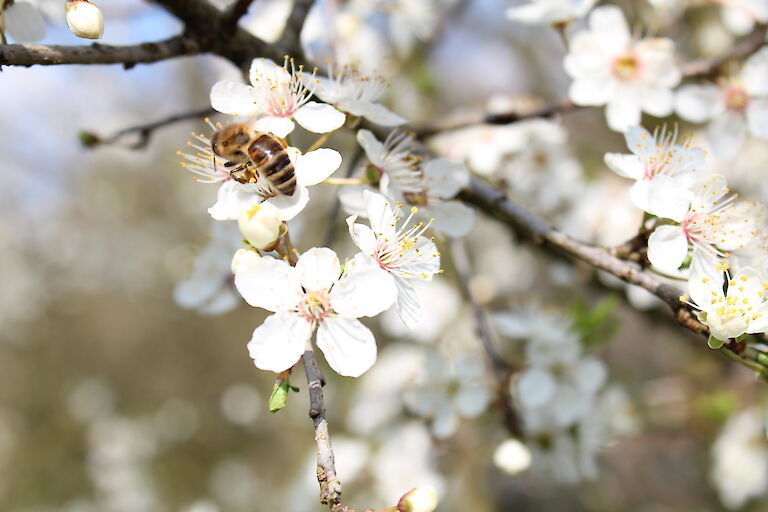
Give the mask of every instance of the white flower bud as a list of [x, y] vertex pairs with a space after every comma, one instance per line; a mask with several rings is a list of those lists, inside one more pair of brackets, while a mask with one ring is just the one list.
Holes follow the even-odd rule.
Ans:
[[98, 39], [102, 37], [104, 30], [104, 19], [101, 11], [97, 6], [86, 0], [68, 0], [65, 4], [67, 25], [72, 33], [78, 37], [90, 39]]
[[508, 439], [498, 446], [494, 454], [494, 462], [496, 466], [510, 475], [514, 475], [522, 472], [526, 470], [530, 467], [532, 461], [532, 457], [530, 452], [526, 445], [516, 439]]
[[282, 224], [281, 215], [279, 209], [269, 203], [256, 204], [241, 213], [238, 219], [238, 225], [243, 236], [253, 247], [263, 250], [267, 250], [272, 249], [279, 238]]
[[406, 493], [400, 500], [396, 509], [400, 512], [432, 512], [436, 509], [438, 502], [438, 495], [436, 490], [431, 487], [418, 487]]
[[261, 257], [255, 249], [240, 248], [234, 255], [232, 259], [231, 266], [231, 272], [236, 275], [238, 268], [244, 267], [256, 261]]

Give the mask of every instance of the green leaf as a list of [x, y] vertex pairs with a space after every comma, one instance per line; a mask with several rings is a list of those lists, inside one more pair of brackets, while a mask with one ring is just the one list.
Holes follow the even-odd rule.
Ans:
[[571, 314], [574, 324], [574, 328], [581, 336], [585, 345], [598, 345], [607, 342], [615, 335], [621, 325], [618, 320], [612, 316], [620, 301], [616, 295], [609, 295], [599, 302], [590, 309], [584, 301], [577, 301], [571, 304]]
[[712, 349], [720, 349], [725, 343], [725, 341], [721, 340], [718, 339], [711, 335], [710, 335], [708, 339], [708, 346]]
[[278, 378], [275, 383], [272, 393], [269, 400], [269, 411], [274, 414], [286, 406], [290, 385], [288, 381]]

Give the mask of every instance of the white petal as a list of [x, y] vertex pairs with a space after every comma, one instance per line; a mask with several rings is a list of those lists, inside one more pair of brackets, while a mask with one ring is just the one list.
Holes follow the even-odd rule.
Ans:
[[351, 186], [345, 186], [340, 189], [338, 193], [338, 197], [345, 212], [352, 215], [367, 217], [367, 206], [364, 200], [364, 191], [371, 190], [371, 187], [366, 185], [355, 185]]
[[451, 199], [456, 196], [462, 188], [466, 187], [469, 183], [469, 171], [463, 163], [444, 158], [436, 158], [426, 162], [423, 167], [424, 177], [428, 190], [429, 197], [433, 197], [445, 200]]
[[299, 303], [301, 296], [301, 289], [296, 270], [284, 261], [269, 257], [249, 260], [248, 265], [241, 265], [237, 267], [235, 277], [235, 285], [242, 296], [251, 306], [265, 309], [275, 312], [291, 309]]
[[642, 210], [648, 212], [650, 208], [649, 205], [649, 187], [650, 183], [649, 180], [642, 179], [638, 181], [630, 187], [629, 194], [633, 204]]
[[356, 319], [338, 317], [334, 318], [326, 318], [319, 326], [317, 336], [317, 345], [322, 351], [328, 363], [334, 371], [344, 376], [358, 377], [368, 370], [376, 360], [377, 350], [375, 339], [371, 331]]
[[625, 18], [621, 9], [615, 6], [602, 6], [595, 9], [591, 14], [589, 18], [589, 23], [590, 31], [596, 36], [603, 50], [609, 55], [614, 54], [621, 53], [630, 41], [630, 32]]
[[388, 235], [394, 236], [394, 225], [396, 221], [396, 215], [389, 200], [380, 194], [367, 190], [363, 190], [363, 199], [366, 205], [367, 213], [371, 227], [375, 233], [379, 233], [379, 236]]
[[249, 208], [254, 204], [259, 201], [259, 197], [255, 192], [255, 186], [250, 184], [241, 184], [233, 180], [228, 180], [221, 185], [217, 193], [217, 202], [207, 210], [214, 220], [237, 220], [243, 210]]
[[341, 164], [342, 158], [338, 152], [332, 149], [326, 148], [321, 148], [299, 156], [296, 162], [295, 167], [296, 176], [298, 184], [305, 186], [309, 186], [317, 184], [325, 180], [337, 170]]
[[258, 131], [269, 132], [281, 138], [284, 138], [293, 131], [295, 127], [294, 123], [290, 118], [282, 117], [265, 116], [256, 120], [253, 125]]
[[255, 366], [261, 369], [279, 373], [288, 369], [298, 362], [305, 350], [312, 331], [312, 324], [295, 313], [278, 313], [268, 316], [263, 324], [255, 329], [251, 340], [247, 346], [250, 356], [254, 361]]
[[368, 256], [359, 252], [354, 258], [346, 262], [344, 274], [331, 291], [331, 305], [336, 312], [345, 317], [357, 318], [363, 316], [371, 317], [379, 314], [393, 305], [397, 297], [397, 289], [392, 275], [383, 269]]
[[379, 141], [376, 138], [370, 130], [360, 129], [357, 134], [357, 141], [365, 151], [366, 155], [373, 165], [378, 166], [382, 166], [381, 158], [385, 151], [384, 145]]
[[430, 203], [429, 208], [422, 210], [426, 214], [427, 212], [435, 218], [434, 229], [451, 237], [456, 238], [461, 238], [469, 234], [475, 226], [475, 213], [472, 208], [459, 201], [447, 201]]
[[542, 24], [549, 24], [555, 21], [566, 21], [564, 20], [556, 20], [550, 19], [547, 15], [550, 10], [543, 2], [533, 2], [527, 4], [511, 7], [506, 10], [506, 15], [508, 19], [522, 23], [533, 25]]
[[347, 218], [350, 235], [357, 246], [364, 254], [372, 256], [375, 251], [376, 245], [376, 238], [374, 232], [366, 225], [354, 223], [358, 216], [351, 216]]
[[586, 357], [579, 361], [575, 369], [575, 382], [579, 390], [588, 394], [595, 394], [603, 385], [607, 379], [607, 370], [605, 365], [601, 360], [596, 357]]
[[609, 168], [617, 174], [624, 177], [636, 180], [641, 179], [644, 173], [644, 167], [642, 162], [636, 155], [632, 154], [606, 153], [604, 157], [604, 161]]
[[664, 271], [675, 271], [681, 266], [688, 252], [688, 242], [681, 227], [675, 226], [664, 225], [658, 227], [650, 236], [648, 242], [648, 250], [647, 255], [650, 262], [656, 267]]
[[411, 280], [399, 278], [395, 278], [394, 281], [397, 287], [397, 292], [396, 309], [399, 316], [405, 326], [409, 329], [414, 329], [420, 323], [422, 315], [419, 298], [413, 285]]
[[670, 89], [663, 87], [649, 87], [644, 89], [641, 98], [641, 104], [642, 110], [652, 115], [659, 117], [663, 117], [672, 113], [674, 106], [674, 94]]
[[361, 115], [370, 121], [381, 126], [389, 127], [396, 126], [406, 123], [406, 119], [391, 111], [382, 105], [377, 103], [370, 103], [357, 115]]
[[254, 102], [254, 93], [252, 87], [242, 84], [229, 81], [219, 81], [212, 87], [210, 95], [211, 104], [214, 109], [225, 114], [248, 116], [261, 112]]
[[457, 410], [466, 418], [474, 418], [483, 413], [486, 409], [490, 400], [490, 395], [486, 387], [478, 383], [467, 383], [460, 386], [459, 390], [454, 398], [454, 402]]
[[286, 83], [291, 81], [291, 75], [283, 67], [268, 59], [262, 58], [257, 58], [253, 60], [249, 70], [249, 78], [252, 84], [259, 87], [268, 88], [271, 84]]
[[741, 79], [747, 90], [751, 95], [763, 96], [768, 95], [768, 80], [765, 78], [768, 77], [768, 47], [764, 47], [760, 51], [748, 58], [744, 65], [741, 75]]
[[459, 419], [450, 406], [446, 405], [440, 409], [432, 421], [432, 428], [434, 435], [437, 439], [445, 439], [454, 434], [458, 427]]
[[293, 118], [303, 127], [307, 130], [316, 133], [324, 133], [333, 131], [343, 126], [346, 120], [346, 116], [331, 105], [323, 103], [309, 101], [294, 113]]
[[[768, 98], [754, 98], [747, 108], [747, 118], [749, 129], [752, 135], [758, 138], [764, 139], [768, 139]], [[766, 75], [766, 81], [768, 81], [768, 75]]]
[[517, 390], [520, 402], [525, 406], [531, 408], [541, 407], [554, 398], [557, 387], [556, 382], [549, 372], [536, 368], [529, 368], [522, 372], [517, 383]]
[[674, 179], [664, 174], [656, 175], [649, 183], [647, 191], [648, 197], [647, 201], [648, 208], [646, 211], [661, 218], [668, 218], [680, 223], [683, 220], [688, 211], [693, 198], [692, 192], [687, 188]]
[[301, 285], [308, 291], [328, 290], [339, 278], [341, 271], [340, 263], [337, 255], [333, 250], [324, 247], [310, 249], [301, 255], [295, 267], [298, 274]]
[[617, 91], [617, 94], [608, 103], [606, 107], [606, 117], [610, 128], [615, 131], [623, 132], [630, 127], [639, 125], [641, 118], [641, 109], [638, 101], [634, 94], [628, 91]]
[[722, 97], [722, 92], [719, 87], [712, 85], [685, 85], [678, 90], [675, 99], [675, 109], [678, 115], [686, 120], [697, 123], [702, 123], [712, 118], [715, 114]]
[[728, 111], [712, 120], [709, 126], [708, 131], [709, 140], [714, 154], [719, 158], [725, 160], [730, 160], [736, 155], [742, 144], [746, 135], [746, 123], [741, 113]]
[[297, 185], [295, 192], [292, 196], [280, 195], [268, 198], [265, 202], [271, 204], [280, 210], [281, 220], [286, 221], [291, 220], [305, 208], [309, 200], [309, 194], [307, 188], [301, 185]]
[[613, 79], [608, 78], [600, 79], [590, 79], [577, 79], [570, 85], [568, 93], [569, 98], [577, 105], [590, 106], [599, 106], [604, 105], [614, 97], [616, 84]]
[[8, 36], [18, 43], [33, 42], [41, 40], [45, 36], [46, 30], [46, 26], [45, 21], [38, 9], [30, 3], [21, 1], [17, 1], [5, 9], [2, 14]]
[[717, 270], [718, 261], [716, 257], [701, 250], [694, 250], [691, 268], [691, 273], [688, 283], [689, 295], [694, 303], [702, 310], [707, 311], [714, 307], [711, 301], [711, 299], [724, 296], [723, 288], [724, 280], [724, 272]]

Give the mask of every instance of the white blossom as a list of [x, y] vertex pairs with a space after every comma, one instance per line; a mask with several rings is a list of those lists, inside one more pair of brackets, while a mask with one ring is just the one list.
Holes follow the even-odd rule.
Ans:
[[341, 375], [358, 377], [369, 369], [376, 359], [376, 344], [372, 332], [356, 319], [363, 316], [375, 316], [391, 306], [395, 301], [397, 290], [389, 276], [362, 254], [347, 262], [342, 276], [340, 263], [334, 251], [326, 248], [313, 248], [301, 255], [294, 268], [281, 259], [261, 258], [236, 269], [235, 286], [249, 305], [274, 312], [254, 332], [247, 348], [257, 368], [281, 373], [293, 366], [305, 351], [313, 332], [317, 328], [317, 345], [323, 352], [330, 366]]
[[768, 140], [768, 68], [768, 48], [764, 48], [747, 59], [741, 73], [729, 80], [724, 80], [715, 85], [688, 85], [681, 87], [676, 96], [676, 109], [678, 114], [685, 119], [694, 122], [708, 122], [708, 138], [714, 153], [721, 159], [729, 160], [736, 156], [748, 133], [757, 138]]
[[759, 408], [750, 408], [732, 416], [726, 423], [712, 447], [711, 453], [713, 461], [709, 475], [711, 480], [718, 492], [721, 502], [728, 508], [733, 510], [742, 508], [752, 499], [763, 497], [768, 489], [768, 443], [765, 436], [764, 417]]
[[280, 237], [283, 222], [279, 210], [268, 202], [259, 204], [255, 204], [242, 212], [238, 219], [238, 226], [243, 236], [251, 246], [261, 250], [268, 250], [275, 246]]
[[493, 459], [496, 466], [509, 475], [515, 475], [527, 470], [530, 466], [532, 461], [532, 456], [530, 451], [525, 444], [516, 439], [512, 438], [506, 440], [499, 445], [494, 452]]
[[294, 120], [310, 132], [324, 133], [336, 130], [344, 124], [346, 117], [331, 105], [310, 101], [314, 90], [314, 72], [311, 78], [305, 77], [302, 66], [296, 69], [292, 59], [287, 58], [282, 68], [270, 60], [260, 58], [253, 61], [250, 68], [250, 86], [229, 81], [216, 82], [211, 91], [211, 105], [219, 112], [246, 117], [253, 117], [252, 125], [258, 130], [271, 133], [283, 138], [294, 130]]
[[104, 30], [104, 19], [101, 10], [94, 4], [87, 0], [68, 0], [66, 3], [66, 19], [67, 25], [72, 33], [78, 37], [89, 39], [98, 39], [102, 37]]
[[617, 6], [604, 6], [594, 9], [589, 18], [589, 29], [577, 33], [572, 39], [569, 53], [564, 59], [565, 70], [574, 80], [569, 89], [569, 98], [578, 105], [606, 106], [606, 115], [609, 127], [613, 130], [622, 132], [640, 123], [642, 110], [654, 116], [666, 116], [672, 112], [674, 99], [672, 89], [680, 82], [681, 74], [675, 62], [673, 41], [663, 38], [633, 39], [622, 11]]
[[439, 353], [433, 352], [425, 360], [425, 381], [404, 395], [404, 402], [413, 413], [431, 419], [431, 426], [435, 437], [442, 439], [452, 436], [458, 427], [460, 417], [475, 418], [484, 412], [490, 401], [490, 393], [482, 380], [483, 372], [482, 362], [472, 354], [464, 354], [451, 363]]
[[[671, 178], [684, 187], [688, 187], [701, 177], [705, 168], [705, 154], [702, 149], [690, 147], [690, 142], [677, 143], [677, 132], [667, 132], [666, 127], [655, 130], [653, 135], [640, 126], [633, 126], [626, 131], [625, 139], [632, 154], [605, 153], [605, 162], [611, 170], [620, 176], [636, 180], [630, 190], [631, 201], [640, 209], [650, 213], [651, 192], [652, 182], [662, 176]], [[663, 191], [667, 188], [662, 186], [656, 192]], [[664, 183], [670, 183], [665, 177]]]
[[688, 285], [692, 305], [699, 310], [697, 314], [700, 321], [709, 327], [711, 336], [720, 341], [726, 341], [731, 338], [736, 338], [745, 333], [763, 333], [768, 327], [768, 304], [764, 299], [768, 285], [758, 271], [748, 267], [742, 269], [731, 277], [728, 264], [724, 262], [714, 264], [708, 259], [694, 260]]
[[519, 22], [532, 25], [549, 25], [561, 23], [567, 23], [575, 19], [585, 16], [594, 5], [597, 0], [528, 0], [521, 5], [508, 8], [506, 14], [509, 19]]
[[388, 84], [382, 76], [374, 74], [367, 74], [361, 71], [357, 65], [346, 65], [336, 68], [331, 61], [329, 64], [328, 77], [316, 77], [315, 95], [324, 101], [334, 105], [340, 110], [354, 115], [363, 117], [374, 123], [384, 126], [394, 126], [406, 123], [405, 119], [389, 110], [378, 102], [385, 91]]
[[403, 221], [397, 215], [395, 208], [384, 197], [366, 190], [364, 196], [371, 227], [355, 223], [356, 216], [348, 217], [347, 222], [353, 240], [363, 253], [370, 255], [378, 265], [392, 276], [398, 289], [397, 310], [402, 321], [410, 328], [416, 327], [421, 318], [421, 308], [418, 297], [412, 283], [413, 279], [431, 280], [433, 275], [440, 271], [440, 255], [434, 243], [422, 233], [429, 227], [429, 223], [417, 223], [410, 225], [411, 220], [418, 209], [413, 206], [408, 218]]

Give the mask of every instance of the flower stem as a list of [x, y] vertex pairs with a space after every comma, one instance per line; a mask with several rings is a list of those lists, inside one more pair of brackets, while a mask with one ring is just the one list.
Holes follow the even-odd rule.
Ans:
[[332, 131], [324, 134], [320, 137], [307, 149], [305, 153], [313, 151], [318, 149], [325, 144], [335, 131]]

